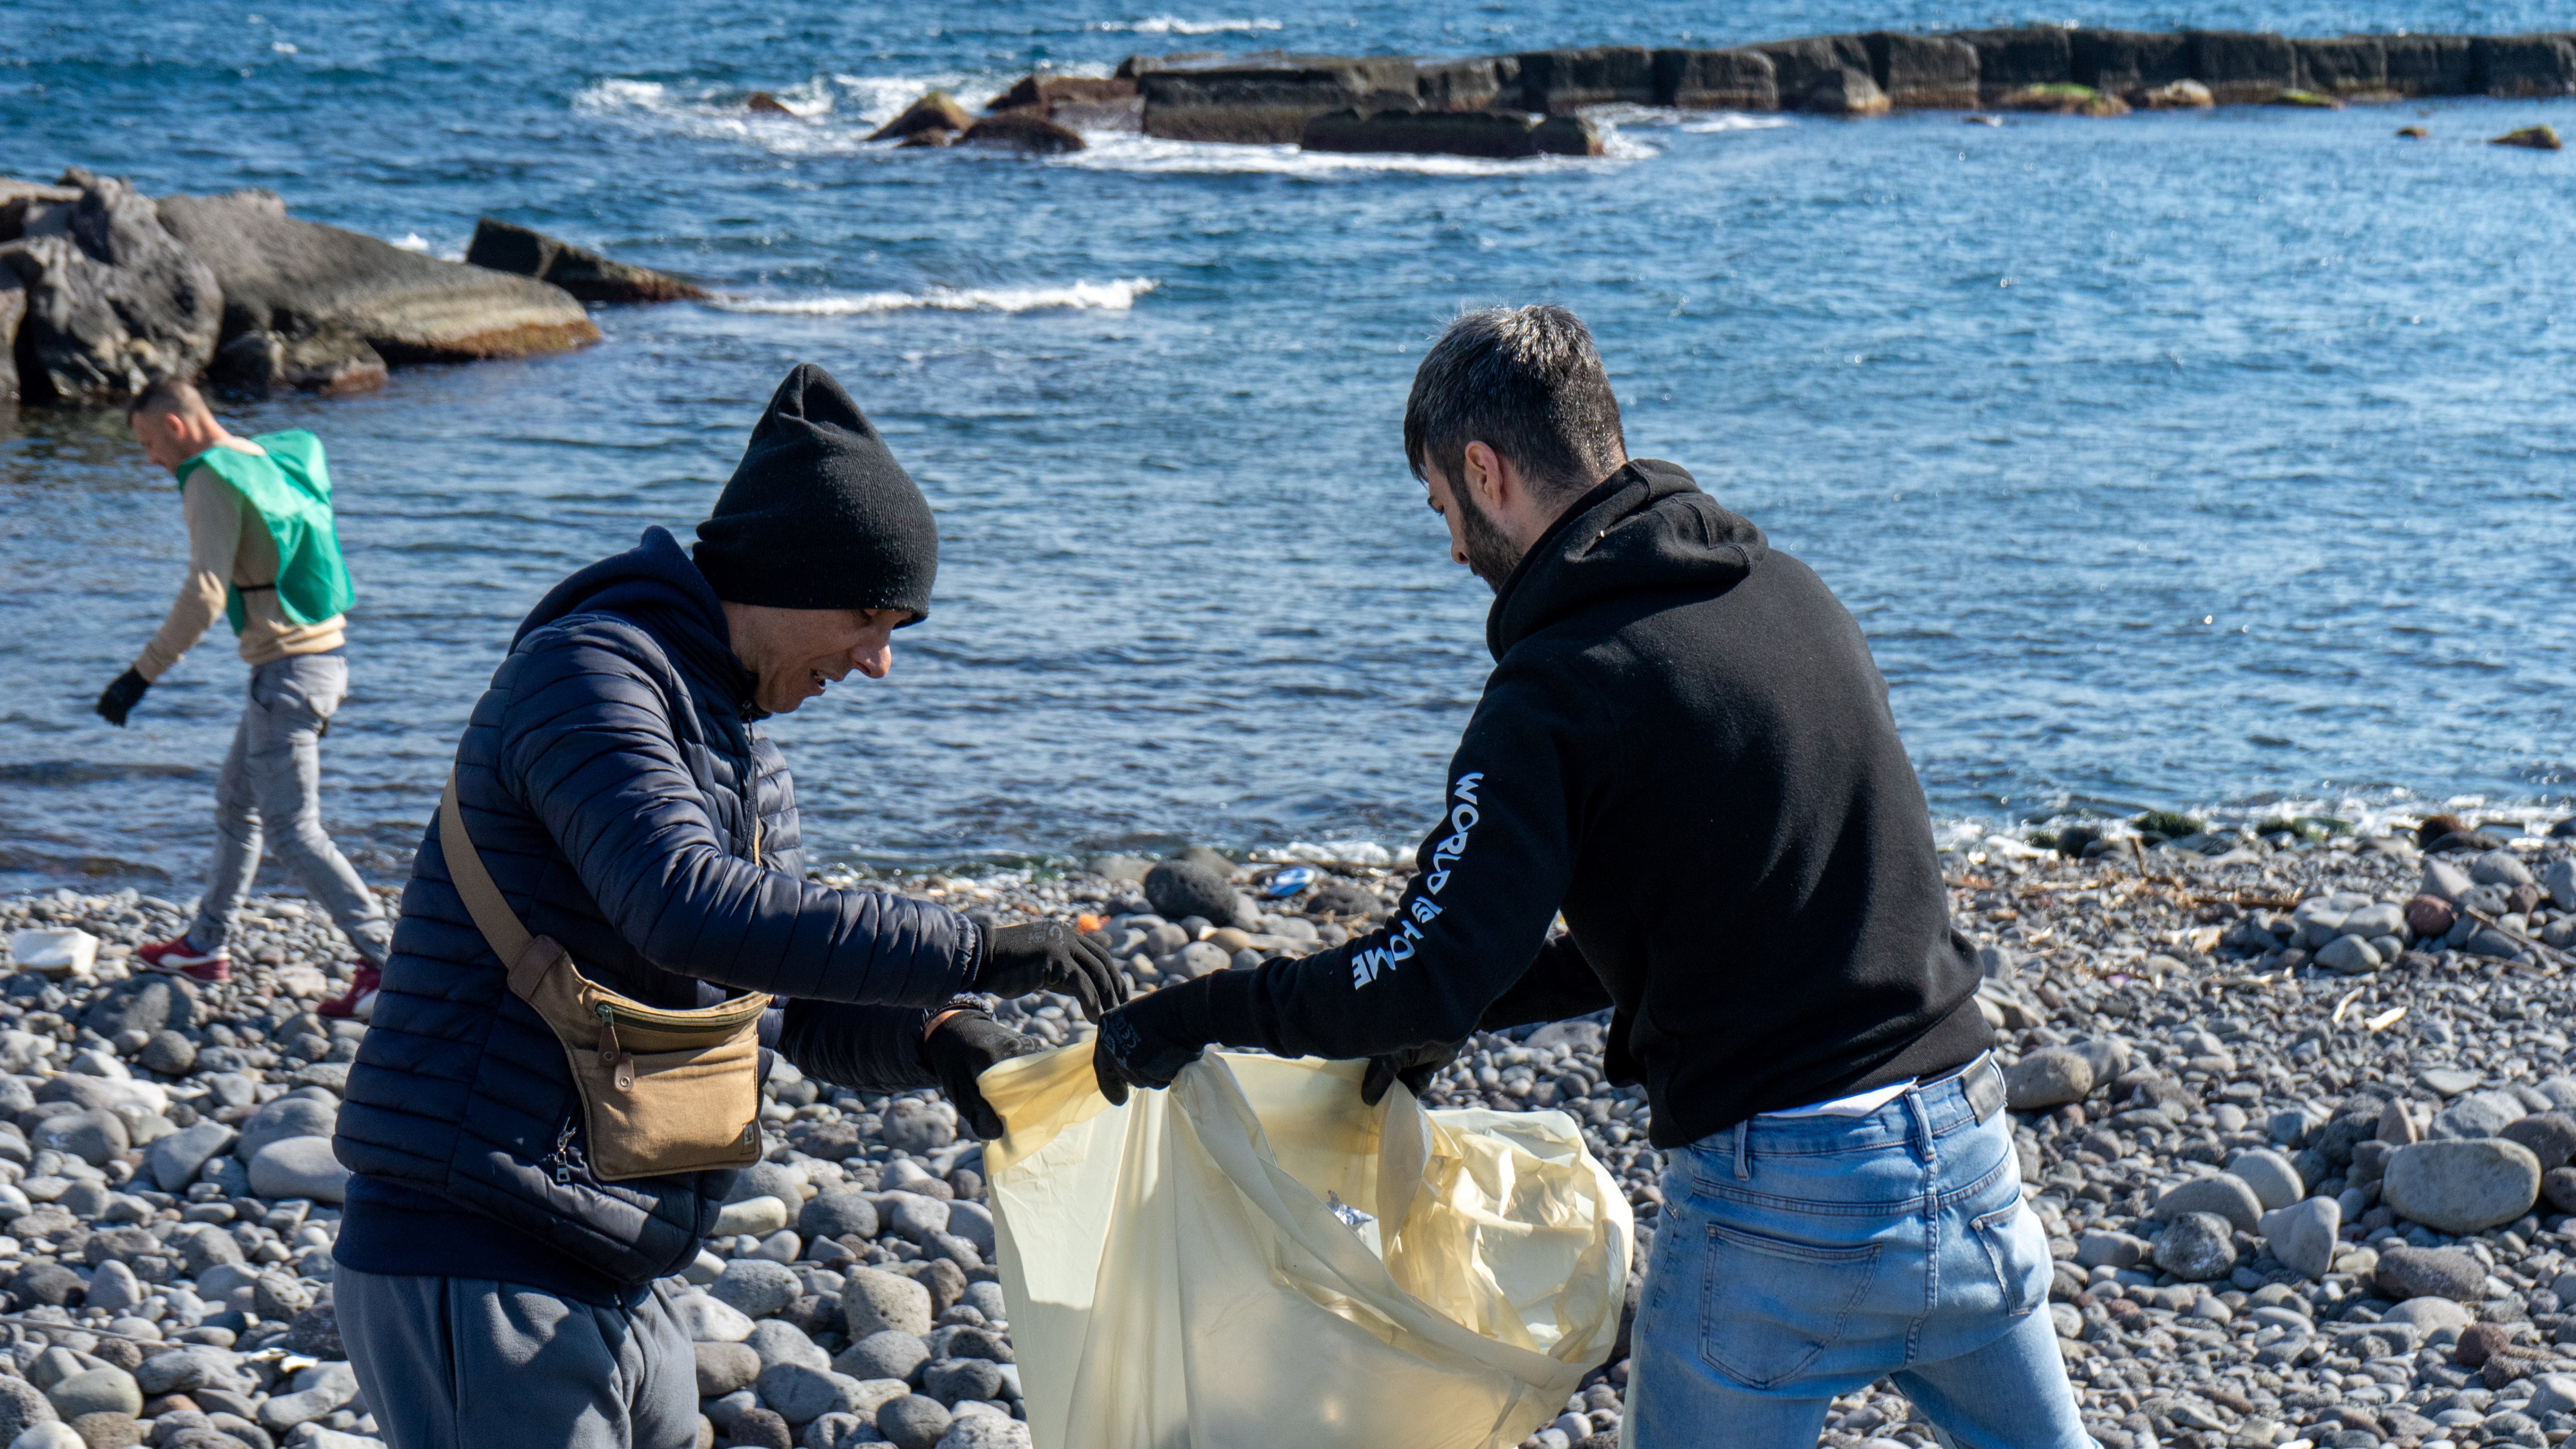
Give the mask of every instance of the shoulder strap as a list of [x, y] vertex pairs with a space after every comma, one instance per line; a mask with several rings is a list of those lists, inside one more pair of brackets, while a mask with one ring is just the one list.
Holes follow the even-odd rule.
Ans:
[[454, 775], [452, 771], [440, 801], [441, 846], [452, 882], [484, 938], [506, 967], [514, 967], [525, 954], [532, 938], [493, 881], [467, 831], [457, 799]]

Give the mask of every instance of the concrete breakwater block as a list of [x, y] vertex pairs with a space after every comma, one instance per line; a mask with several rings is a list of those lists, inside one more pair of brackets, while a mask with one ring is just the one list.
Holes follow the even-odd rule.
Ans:
[[1410, 59], [1389, 57], [1279, 57], [1175, 65], [1141, 71], [1134, 76], [1143, 98], [1144, 133], [1163, 139], [1246, 144], [1291, 144], [1299, 140], [1312, 117], [1336, 110], [1407, 111], [1419, 108], [1416, 68]]
[[1525, 115], [1484, 113], [1389, 112], [1370, 115], [1348, 109], [1315, 117], [1308, 122], [1301, 138], [1302, 149], [1323, 152], [1439, 154], [1505, 159], [1550, 155], [1601, 156], [1602, 139], [1587, 120], [1571, 116], [1537, 118]]
[[2081, 86], [2099, 94], [2096, 104], [2051, 107], [2097, 115], [2221, 104], [2277, 104], [2284, 96], [2374, 100], [2472, 93], [2513, 98], [2576, 95], [2576, 37], [2550, 34], [2491, 38], [2439, 35], [2291, 38], [2265, 32], [2207, 31], [2156, 32], [2030, 25], [1930, 34], [1885, 31], [1800, 37], [1719, 49], [1595, 46], [1421, 62], [1389, 57], [1219, 56], [1130, 57], [1119, 73], [1139, 88], [1146, 132], [1175, 139], [1279, 144], [1298, 137], [1309, 120], [1335, 111], [1564, 114], [1611, 103], [1681, 108], [1867, 114], [1880, 110], [1992, 107]]
[[1655, 52], [1655, 84], [1659, 103], [1683, 109], [1757, 111], [1779, 110], [1779, 96], [1775, 63], [1767, 53], [1751, 49], [1714, 50], [1663, 49]]
[[1617, 103], [1656, 105], [1654, 52], [1643, 46], [1604, 46], [1579, 49], [1527, 52], [1516, 57], [1521, 84], [1520, 108], [1550, 115], [1567, 115], [1583, 107]]

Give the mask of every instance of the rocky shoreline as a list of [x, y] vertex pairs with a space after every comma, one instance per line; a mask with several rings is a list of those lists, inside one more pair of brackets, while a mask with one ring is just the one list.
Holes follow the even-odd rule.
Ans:
[[[2001, 837], [1944, 856], [1956, 917], [1987, 968], [1980, 999], [2003, 1044], [2028, 1196], [2058, 1262], [2049, 1304], [2093, 1431], [2110, 1446], [2557, 1444], [2576, 1418], [2576, 1086], [2562, 1023], [2576, 1000], [2576, 841], [2429, 822], [2416, 837], [2328, 838], [2310, 821], [2233, 834], [2155, 817], [2030, 843]], [[342, 1180], [327, 1138], [364, 1025], [312, 1014], [347, 977], [345, 944], [299, 901], [257, 899], [235, 943], [236, 981], [220, 988], [126, 970], [129, 949], [183, 925], [182, 902], [61, 891], [0, 902], [15, 956], [0, 981], [0, 1170], [0, 1442], [24, 1449], [368, 1445], [374, 1426], [340, 1351], [328, 1283]], [[744, 1173], [717, 1235], [677, 1289], [699, 1346], [703, 1444], [973, 1449], [1026, 1443], [977, 1147], [934, 1093], [862, 1096], [781, 1069], [767, 1086], [765, 1161]], [[1163, 862], [1105, 856], [1083, 870], [862, 881], [1001, 921], [1057, 916], [1101, 934], [1140, 988], [1332, 944], [1384, 917], [1409, 868], [1235, 860], [1197, 849]], [[1569, 1111], [1627, 1188], [1649, 1246], [1660, 1192], [1643, 1097], [1603, 1081], [1601, 1021], [1480, 1036], [1425, 1094], [1430, 1104]], [[1617, 1440], [1625, 1344], [1528, 1449], [1609, 1449]], [[1904, 1398], [1883, 1387], [1836, 1402], [1826, 1443], [1872, 1449], [1931, 1443]], [[1036, 996], [996, 1004], [1002, 1018], [1056, 1043], [1089, 1035], [1069, 1000]], [[79, 930], [97, 942], [92, 964], [63, 939], [16, 934]]]
[[608, 260], [528, 229], [484, 218], [464, 263], [430, 257], [363, 234], [293, 218], [271, 191], [149, 199], [126, 182], [74, 168], [52, 186], [0, 178], [0, 400], [64, 407], [114, 406], [130, 400], [153, 380], [178, 377], [237, 394], [292, 390], [338, 395], [382, 386], [389, 367], [531, 357], [585, 347], [601, 338], [584, 302], [660, 302], [708, 295], [681, 279]]

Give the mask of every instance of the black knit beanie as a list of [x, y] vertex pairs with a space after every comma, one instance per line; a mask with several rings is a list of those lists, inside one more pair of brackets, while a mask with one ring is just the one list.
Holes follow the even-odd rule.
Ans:
[[938, 531], [927, 500], [841, 385], [820, 366], [802, 362], [782, 382], [751, 434], [747, 449], [708, 519], [700, 525], [693, 557], [720, 600], [789, 609], [905, 609], [917, 620], [927, 614], [937, 565]]

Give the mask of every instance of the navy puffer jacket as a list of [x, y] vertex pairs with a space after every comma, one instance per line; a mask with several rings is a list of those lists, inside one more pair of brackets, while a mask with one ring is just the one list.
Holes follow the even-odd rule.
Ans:
[[[752, 681], [732, 655], [720, 602], [670, 534], [655, 528], [636, 549], [586, 568], [557, 587], [528, 617], [473, 713], [457, 752], [455, 778], [465, 825], [494, 880], [529, 931], [559, 941], [588, 978], [647, 1004], [692, 1008], [744, 990], [789, 998], [775, 1045], [806, 1074], [875, 1092], [930, 1084], [917, 1049], [926, 1014], [970, 986], [981, 950], [977, 927], [945, 908], [875, 891], [834, 889], [805, 879], [790, 777], [752, 702]], [[603, 1184], [585, 1169], [578, 1097], [552, 1030], [517, 996], [453, 886], [434, 819], [418, 851], [372, 1021], [350, 1073], [334, 1146], [354, 1176], [336, 1257], [357, 1271], [502, 1279], [596, 1300], [621, 1296], [692, 1261], [732, 1182], [730, 1170]]]

